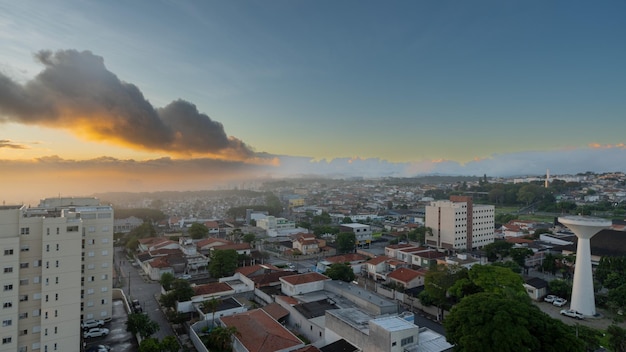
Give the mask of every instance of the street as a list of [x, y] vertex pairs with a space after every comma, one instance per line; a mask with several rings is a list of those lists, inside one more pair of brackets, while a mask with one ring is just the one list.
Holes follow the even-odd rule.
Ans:
[[147, 313], [150, 319], [158, 323], [160, 327], [159, 331], [152, 336], [161, 340], [166, 337], [175, 335], [163, 312], [161, 311], [156, 297], [160, 296], [161, 285], [157, 282], [153, 282], [144, 275], [140, 268], [133, 267], [126, 257], [123, 247], [115, 247], [115, 254], [114, 256], [115, 264], [119, 266], [121, 272], [124, 280], [123, 289], [129, 300], [137, 299], [140, 303], [145, 313]]

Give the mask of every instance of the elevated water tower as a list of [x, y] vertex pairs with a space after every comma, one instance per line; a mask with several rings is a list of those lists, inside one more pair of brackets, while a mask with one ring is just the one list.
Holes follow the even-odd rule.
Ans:
[[612, 224], [611, 220], [584, 216], [565, 216], [557, 218], [559, 222], [570, 229], [578, 237], [571, 305], [570, 303], [570, 308], [579, 312], [586, 316], [592, 316], [596, 314], [591, 260], [590, 239], [598, 232], [603, 229], [609, 228]]

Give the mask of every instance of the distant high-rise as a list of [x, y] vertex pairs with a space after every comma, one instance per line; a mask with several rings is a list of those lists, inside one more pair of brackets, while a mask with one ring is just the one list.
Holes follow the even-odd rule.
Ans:
[[574, 277], [570, 308], [588, 316], [592, 316], [596, 314], [591, 260], [590, 239], [601, 230], [610, 227], [613, 223], [609, 220], [583, 216], [566, 216], [564, 217], [559, 217], [558, 221], [569, 228], [578, 237]]
[[79, 351], [81, 344], [81, 333], [80, 324], [82, 319], [105, 319], [111, 317], [113, 236], [113, 209], [109, 206], [101, 206], [96, 198], [52, 198], [42, 200], [39, 206], [31, 208], [23, 205], [0, 205], [0, 264], [4, 270], [0, 280], [2, 288], [0, 319], [4, 323], [0, 327], [1, 338], [0, 351]]
[[432, 228], [432, 236], [427, 235], [425, 244], [441, 248], [460, 250], [471, 250], [475, 248], [479, 248], [493, 242], [495, 237], [495, 229], [494, 220], [495, 208], [491, 205], [474, 205], [471, 197], [463, 196], [451, 196], [449, 201], [433, 201], [425, 210], [425, 226]]
[[544, 183], [544, 187], [547, 188], [549, 187], [550, 178], [549, 169], [547, 169], [546, 174], [546, 178]]

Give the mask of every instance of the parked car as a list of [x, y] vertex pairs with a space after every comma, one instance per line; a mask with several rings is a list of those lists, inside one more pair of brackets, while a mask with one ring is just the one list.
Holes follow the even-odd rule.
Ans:
[[575, 310], [570, 309], [568, 310], [561, 310], [560, 313], [562, 315], [568, 316], [573, 318], [581, 320], [584, 319], [584, 315], [581, 313]]
[[557, 296], [553, 295], [547, 295], [544, 299], [544, 301], [548, 303], [552, 303], [554, 300], [558, 298]]
[[135, 299], [131, 301], [131, 307], [134, 313], [141, 313], [143, 310], [139, 301]]
[[85, 330], [92, 329], [90, 328], [103, 327], [105, 323], [103, 320], [88, 319], [90, 320], [85, 320], [81, 325], [81, 327]]
[[85, 352], [109, 352], [111, 349], [111, 347], [107, 345], [94, 345], [87, 347], [85, 350]]
[[555, 306], [560, 307], [564, 306], [567, 302], [567, 300], [562, 298], [557, 298], [551, 303]]
[[188, 280], [192, 278], [192, 276], [188, 274], [184, 274], [180, 276], [180, 279]]
[[83, 338], [101, 337], [109, 334], [109, 329], [103, 328], [93, 328], [89, 330], [88, 330], [83, 333]]

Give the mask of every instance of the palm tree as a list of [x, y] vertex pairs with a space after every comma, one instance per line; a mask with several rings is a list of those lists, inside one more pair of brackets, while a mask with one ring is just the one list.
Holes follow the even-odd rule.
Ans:
[[236, 327], [230, 326], [232, 327], [226, 327], [218, 326], [211, 331], [210, 336], [210, 340], [213, 346], [218, 347], [221, 351], [225, 351], [232, 342], [232, 336], [235, 335], [239, 336], [239, 332], [237, 331]]
[[202, 302], [202, 303], [201, 307], [203, 311], [211, 311], [212, 313], [212, 325], [210, 326], [214, 327], [215, 325], [215, 314], [220, 302], [221, 301], [214, 297], [211, 300]]

